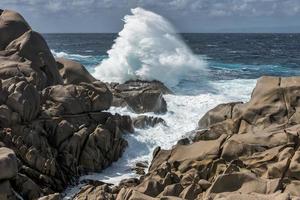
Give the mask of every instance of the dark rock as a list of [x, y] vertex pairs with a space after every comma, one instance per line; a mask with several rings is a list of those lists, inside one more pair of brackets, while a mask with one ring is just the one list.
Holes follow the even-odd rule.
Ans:
[[46, 86], [54, 85], [58, 84], [62, 84], [62, 79], [60, 75], [54, 58], [50, 51], [50, 50], [46, 42], [40, 34], [31, 30], [29, 30], [21, 36], [13, 41], [6, 47], [6, 51], [18, 54], [21, 57], [31, 61], [34, 66], [39, 68], [45, 73], [47, 77], [47, 81]]
[[115, 196], [112, 194], [111, 193], [111, 189], [107, 186], [109, 185], [105, 184], [100, 186], [87, 185], [82, 187], [79, 193], [75, 195], [74, 199], [77, 200], [89, 199], [102, 200], [115, 200]]
[[0, 21], [0, 50], [3, 50], [9, 43], [22, 35], [22, 34], [31, 29], [30, 27], [21, 15], [13, 11], [7, 10], [5, 10], [1, 12]]
[[112, 92], [114, 97], [112, 106], [122, 107], [127, 106], [135, 112], [138, 113], [152, 112], [157, 113], [165, 113], [167, 110], [167, 105], [162, 95], [168, 93], [169, 91], [163, 84], [157, 81], [142, 81], [139, 80], [135, 81], [129, 81], [122, 84], [110, 84], [109, 86]]
[[7, 200], [17, 200], [18, 198], [14, 192], [13, 188], [11, 186], [9, 181], [7, 180], [3, 180], [5, 181], [0, 181], [0, 199]]
[[135, 128], [144, 129], [148, 127], [154, 127], [159, 124], [162, 124], [166, 126], [166, 123], [164, 119], [157, 117], [148, 116], [144, 115], [141, 115], [133, 119], [133, 125]]
[[104, 83], [100, 82], [96, 82], [92, 84], [82, 83], [78, 85], [59, 85], [53, 86], [46, 88], [42, 91], [42, 103], [44, 115], [48, 116], [69, 115], [74, 114], [78, 114], [90, 112], [102, 111], [108, 109], [111, 105], [112, 99], [112, 95]]
[[35, 182], [25, 175], [20, 173], [19, 173], [16, 178], [12, 181], [14, 187], [18, 193], [19, 194], [23, 197], [27, 199], [36, 199], [42, 196], [43, 196], [43, 192], [39, 186]]
[[53, 194], [49, 194], [51, 195], [44, 196], [38, 199], [39, 200], [62, 200], [63, 199], [61, 195], [59, 193], [55, 193]]
[[22, 79], [33, 85], [39, 90], [40, 90], [46, 87], [48, 79], [46, 74], [42, 71], [42, 69], [34, 65], [31, 61], [24, 59], [17, 55], [13, 55], [15, 56], [7, 56], [9, 57], [0, 56], [0, 77], [2, 80], [7, 79], [9, 79], [13, 77], [19, 77], [19, 79]]
[[0, 170], [1, 168], [0, 175], [0, 181], [7, 180], [14, 178], [16, 176], [18, 171], [17, 158], [15, 154], [12, 150], [5, 147], [1, 147], [0, 150]]
[[90, 74], [83, 65], [74, 61], [63, 58], [56, 58], [57, 63], [60, 75], [63, 78], [64, 84], [79, 84], [83, 82], [86, 83], [91, 83], [97, 80], [92, 76]]
[[179, 145], [186, 145], [190, 144], [190, 140], [187, 138], [183, 138], [181, 139], [176, 143]]
[[[12, 111], [18, 113], [22, 120], [27, 122], [32, 120], [35, 119], [40, 111], [40, 95], [36, 88], [32, 85], [27, 83], [27, 81], [23, 79], [16, 78], [12, 78], [3, 82], [3, 88], [7, 91], [8, 95], [7, 97], [6, 104]], [[10, 122], [15, 120], [12, 119], [8, 119]]]
[[135, 178], [131, 178], [129, 179], [125, 179], [120, 181], [119, 186], [120, 188], [127, 187], [132, 187], [136, 186], [140, 183], [139, 179]]
[[[129, 116], [114, 115], [103, 111], [109, 109], [112, 103], [113, 96], [106, 84], [96, 80], [78, 63], [64, 59], [55, 60], [46, 42], [40, 34], [33, 31], [20, 15], [11, 11], [0, 11], [0, 122], [0, 199], [52, 199], [63, 199], [57, 192], [62, 192], [66, 186], [76, 180], [81, 174], [93, 171], [100, 171], [107, 167], [121, 156], [128, 143], [123, 139], [122, 134], [134, 131], [132, 121]], [[100, 192], [100, 197], [106, 199], [115, 199], [117, 194], [113, 194], [108, 184], [98, 185], [94, 184], [88, 188], [95, 189], [95, 193], [89, 190], [82, 194], [91, 194], [93, 200]], [[64, 80], [67, 85], [62, 85]]]

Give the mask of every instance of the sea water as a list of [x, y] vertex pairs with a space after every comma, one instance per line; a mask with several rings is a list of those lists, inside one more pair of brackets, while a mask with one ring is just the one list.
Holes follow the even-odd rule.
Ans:
[[[255, 86], [257, 78], [264, 75], [287, 76], [300, 75], [300, 34], [178, 34], [173, 26], [163, 17], [141, 8], [132, 9], [132, 13], [124, 17], [124, 29], [117, 34], [45, 34], [46, 39], [55, 57], [64, 57], [75, 60], [81, 63], [97, 78], [103, 81], [112, 81], [123, 82], [130, 79], [160, 80], [174, 91], [174, 95], [165, 95], [168, 107], [168, 113], [160, 115], [152, 113], [144, 113], [150, 116], [161, 117], [167, 122], [167, 126], [159, 125], [153, 128], [145, 129], [136, 129], [134, 133], [123, 135], [129, 144], [122, 157], [101, 173], [95, 173], [84, 176], [79, 179], [93, 179], [116, 184], [123, 178], [138, 177], [130, 168], [134, 166], [136, 162], [144, 161], [151, 162], [153, 150], [158, 146], [164, 149], [170, 149], [180, 138], [189, 137], [197, 126], [199, 119], [210, 109], [221, 103], [236, 101], [248, 102], [252, 90]], [[119, 108], [111, 107], [110, 112], [134, 117], [138, 115], [125, 108]], [[71, 198], [78, 190], [81, 185], [67, 188], [65, 199]]]

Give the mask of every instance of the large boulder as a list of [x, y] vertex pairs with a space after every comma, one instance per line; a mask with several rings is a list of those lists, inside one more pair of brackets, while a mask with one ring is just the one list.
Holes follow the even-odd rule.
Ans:
[[35, 66], [32, 62], [19, 56], [15, 55], [11, 56], [0, 56], [0, 78], [3, 80], [13, 77], [25, 78], [27, 82], [32, 84], [33, 85], [39, 90], [43, 89], [47, 84], [47, 74], [44, 73], [40, 68]]
[[33, 66], [38, 68], [46, 74], [47, 80], [46, 86], [54, 85], [58, 84], [62, 84], [62, 79], [59, 73], [56, 62], [46, 42], [42, 36], [38, 33], [31, 30], [29, 30], [22, 35], [18, 38], [13, 41], [6, 47], [6, 51], [10, 52], [10, 54], [15, 53], [21, 57], [31, 61]]
[[13, 11], [7, 10], [1, 10], [0, 15], [0, 50], [1, 50], [5, 49], [8, 44], [15, 39], [21, 36], [22, 34], [31, 29], [30, 27], [25, 20], [20, 14]]
[[[14, 78], [6, 79], [2, 84], [2, 88], [5, 92], [7, 96], [6, 99], [5, 103], [11, 110], [13, 112], [17, 113], [18, 116], [20, 116], [21, 120], [27, 122], [32, 120], [36, 118], [40, 110], [40, 95], [36, 88], [32, 84], [28, 83], [26, 79], [15, 77]], [[10, 122], [6, 125], [9, 125], [16, 121], [17, 116], [12, 114], [10, 115], [11, 119], [6, 119]]]
[[84, 83], [77, 85], [59, 85], [53, 86], [46, 88], [42, 91], [42, 97], [43, 101], [42, 103], [43, 107], [43, 111], [45, 115], [54, 116], [62, 115], [77, 114], [91, 112], [101, 111], [106, 110], [111, 106], [112, 100], [112, 94], [105, 84], [99, 81], [92, 84]]
[[171, 94], [172, 92], [165, 86], [161, 82], [157, 81], [145, 81], [137, 80], [135, 81], [128, 81], [123, 84], [119, 84], [113, 83], [109, 85], [114, 97], [113, 100], [113, 106], [119, 107], [123, 107], [128, 106], [132, 110], [137, 113], [144, 113], [148, 112], [161, 113], [165, 113], [167, 110], [167, 105], [165, 99], [163, 98], [163, 94]]
[[63, 58], [56, 58], [57, 63], [60, 75], [63, 78], [64, 84], [79, 84], [83, 82], [86, 83], [91, 83], [97, 80], [86, 70], [86, 68], [82, 65], [74, 61]]

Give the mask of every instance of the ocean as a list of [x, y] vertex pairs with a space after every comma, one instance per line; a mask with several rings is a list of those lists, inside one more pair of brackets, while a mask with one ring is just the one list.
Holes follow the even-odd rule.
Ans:
[[[43, 34], [53, 54], [57, 57], [64, 57], [75, 60], [81, 63], [97, 78], [104, 81], [124, 81], [131, 78], [154, 79], [159, 79], [173, 90], [176, 94], [164, 96], [168, 105], [168, 112], [160, 116], [153, 113], [145, 113], [145, 115], [157, 116], [162, 118], [166, 121], [168, 126], [159, 125], [153, 128], [145, 129], [136, 129], [135, 133], [124, 135], [129, 144], [122, 158], [101, 173], [95, 173], [84, 176], [79, 179], [93, 179], [116, 184], [122, 179], [137, 176], [130, 168], [134, 166], [136, 162], [143, 161], [151, 162], [153, 150], [158, 146], [164, 149], [169, 149], [181, 138], [190, 136], [197, 125], [198, 120], [210, 109], [221, 103], [236, 101], [248, 101], [257, 79], [262, 76], [268, 75], [277, 76], [291, 76], [300, 75], [300, 34], [208, 34], [188, 33], [176, 34], [172, 28], [162, 19], [155, 19], [156, 21], [163, 20], [152, 28], [137, 30], [130, 27], [133, 19], [126, 19], [124, 29], [118, 34]], [[125, 108], [117, 108], [113, 107], [108, 111], [134, 117], [138, 115]], [[68, 187], [66, 199], [76, 192], [81, 185]]]

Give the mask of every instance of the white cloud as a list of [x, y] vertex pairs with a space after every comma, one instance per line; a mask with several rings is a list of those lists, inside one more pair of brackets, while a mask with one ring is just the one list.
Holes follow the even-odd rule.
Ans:
[[241, 16], [267, 16], [278, 13], [278, 14], [293, 15], [300, 14], [300, 0], [0, 0], [0, 7], [11, 6], [17, 7], [34, 8], [40, 10], [49, 12], [72, 11], [79, 11], [83, 12], [88, 11], [92, 11], [97, 9], [114, 8], [122, 8], [127, 9], [131, 7], [140, 6], [148, 8], [159, 8], [160, 10], [169, 11], [179, 10], [188, 13], [192, 12], [197, 13], [202, 13], [214, 16], [230, 16], [234, 15]]

